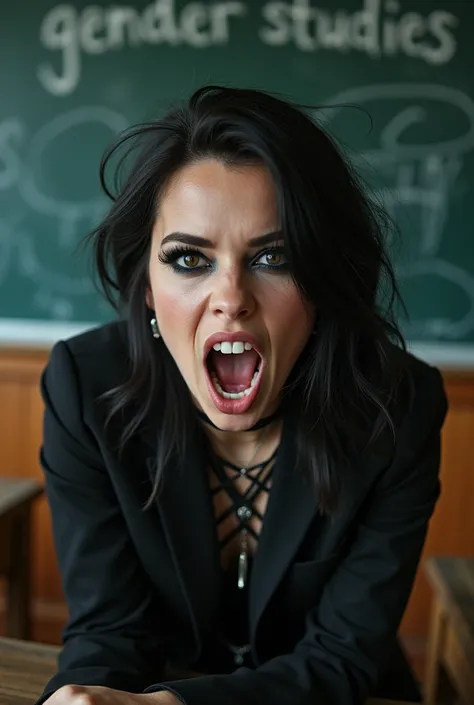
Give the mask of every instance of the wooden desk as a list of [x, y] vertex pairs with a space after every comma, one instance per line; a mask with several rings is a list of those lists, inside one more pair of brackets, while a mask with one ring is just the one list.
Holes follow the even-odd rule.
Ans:
[[30, 570], [31, 564], [30, 546], [31, 512], [33, 502], [43, 491], [42, 486], [34, 480], [23, 480], [0, 478], [0, 574], [6, 578], [6, 604], [5, 627], [7, 636], [23, 639], [27, 639], [29, 635]]
[[[57, 647], [11, 639], [0, 639], [0, 705], [31, 705], [40, 695], [49, 679], [56, 672], [56, 659], [59, 651]], [[414, 705], [407, 703], [403, 703], [399, 701], [393, 701], [372, 699], [366, 705]]]
[[426, 705], [436, 705], [439, 699], [444, 677], [447, 673], [449, 680], [466, 705], [474, 704], [474, 558], [450, 557], [438, 557], [427, 560], [424, 570], [433, 589], [433, 600], [426, 674], [424, 687]]
[[56, 660], [59, 649], [54, 646], [47, 646], [21, 640], [0, 638], [0, 705], [32, 705], [42, 692], [47, 682], [56, 672]]

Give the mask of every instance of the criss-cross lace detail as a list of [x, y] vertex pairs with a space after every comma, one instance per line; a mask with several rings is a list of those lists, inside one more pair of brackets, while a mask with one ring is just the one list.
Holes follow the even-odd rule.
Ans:
[[[250, 651], [250, 645], [245, 642], [248, 638], [246, 626], [248, 609], [247, 574], [251, 564], [248, 541], [249, 534], [257, 544], [260, 536], [250, 522], [253, 518], [262, 523], [264, 518], [256, 504], [261, 493], [269, 494], [274, 464], [278, 447], [269, 459], [246, 468], [237, 466], [222, 458], [214, 456], [211, 460], [211, 467], [219, 484], [211, 488], [211, 494], [214, 499], [220, 492], [225, 493], [230, 501], [230, 505], [221, 511], [216, 511], [216, 530], [220, 527], [219, 542], [221, 552], [237, 537], [239, 537], [239, 552], [236, 558], [237, 564], [236, 575], [234, 571], [235, 561], [231, 561], [231, 570], [227, 570], [224, 575], [225, 628], [221, 639], [233, 655], [234, 665], [242, 665], [245, 661], [246, 656]], [[238, 524], [226, 531], [223, 525], [232, 515]], [[247, 488], [241, 492], [236, 485], [238, 480], [243, 478], [248, 482]]]
[[[250, 533], [258, 542], [258, 535], [249, 522], [253, 515], [263, 522], [263, 516], [253, 503], [262, 491], [268, 493], [270, 489], [269, 483], [273, 467], [266, 471], [273, 463], [277, 453], [276, 449], [272, 456], [264, 461], [248, 468], [241, 468], [219, 457], [213, 458], [212, 468], [220, 483], [210, 491], [213, 496], [222, 491], [226, 492], [231, 502], [230, 506], [216, 517], [216, 526], [222, 524], [232, 513], [238, 518], [238, 525], [224, 536], [220, 538], [220, 547], [223, 548], [240, 532], [244, 530]], [[235, 481], [242, 476], [251, 482], [243, 494], [235, 486]], [[232, 476], [226, 473], [226, 468], [232, 471]]]

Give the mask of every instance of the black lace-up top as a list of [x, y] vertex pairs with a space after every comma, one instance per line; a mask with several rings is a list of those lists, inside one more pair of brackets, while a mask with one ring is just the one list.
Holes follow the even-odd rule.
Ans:
[[[242, 468], [215, 456], [210, 463], [219, 484], [211, 490], [213, 497], [224, 491], [230, 499], [230, 506], [216, 517], [216, 528], [233, 514], [237, 517], [237, 526], [220, 538], [221, 550], [238, 535], [240, 542], [240, 554], [232, 560], [230, 566], [223, 574], [222, 586], [221, 639], [233, 656], [234, 665], [245, 664], [250, 648], [248, 642], [248, 580], [252, 559], [248, 544], [249, 534], [258, 542], [259, 536], [249, 522], [254, 516], [263, 521], [263, 517], [254, 504], [261, 492], [269, 492], [274, 463], [278, 448], [270, 458], [249, 468]], [[243, 494], [236, 488], [236, 481], [240, 476], [249, 479], [249, 485]]]

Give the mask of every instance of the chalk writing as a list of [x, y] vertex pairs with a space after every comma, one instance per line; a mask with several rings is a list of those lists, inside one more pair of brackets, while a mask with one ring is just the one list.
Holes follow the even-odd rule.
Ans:
[[21, 164], [18, 152], [21, 142], [25, 135], [25, 131], [21, 121], [16, 118], [10, 118], [0, 122], [0, 191], [9, 189], [17, 183], [20, 173]]
[[[41, 22], [39, 36], [42, 47], [58, 55], [58, 66], [44, 60], [37, 68], [38, 79], [46, 91], [57, 96], [69, 95], [75, 91], [81, 79], [83, 55], [98, 56], [127, 47], [136, 48], [148, 45], [157, 45], [173, 47], [189, 46], [200, 50], [230, 43], [233, 24], [249, 16], [249, 4], [241, 1], [191, 2], [178, 9], [174, 0], [157, 0], [140, 10], [128, 5], [102, 7], [98, 5], [89, 5], [80, 10], [70, 4], [60, 4], [50, 9]], [[283, 1], [264, 3], [261, 12], [262, 25], [257, 29], [257, 38], [270, 47], [281, 47], [290, 44], [303, 52], [334, 51], [346, 53], [355, 51], [364, 53], [373, 58], [404, 56], [424, 62], [429, 65], [442, 65], [451, 61], [457, 50], [456, 30], [459, 23], [458, 16], [443, 10], [433, 10], [426, 14], [402, 11], [402, 4], [397, 0], [361, 0], [360, 8], [352, 12], [341, 8], [324, 9], [310, 0]]]
[[233, 0], [222, 2], [192, 2], [179, 11], [175, 6], [174, 0], [157, 0], [142, 11], [130, 6], [111, 7], [89, 6], [80, 11], [70, 4], [61, 4], [51, 9], [43, 19], [40, 29], [40, 41], [46, 49], [59, 51], [61, 55], [61, 65], [58, 71], [48, 62], [40, 64], [37, 70], [38, 78], [45, 89], [54, 95], [68, 95], [75, 90], [80, 80], [82, 69], [82, 54], [97, 55], [119, 50], [126, 46], [135, 47], [146, 45], [190, 46], [199, 49], [228, 44], [230, 37], [230, 19], [246, 15], [246, 4]]
[[[327, 97], [328, 76], [319, 81], [314, 71], [326, 70], [326, 55], [337, 55], [326, 71], [335, 68], [334, 86], [345, 85], [341, 67], [357, 56], [354, 68], [363, 82], [382, 75], [384, 84], [363, 86], [329, 97], [328, 103], [365, 105], [377, 121], [375, 136], [368, 136], [359, 165], [377, 175], [373, 182], [373, 196], [382, 199], [407, 237], [397, 271], [404, 284], [420, 291], [426, 282], [430, 293], [438, 286], [446, 293], [446, 316], [441, 305], [413, 296], [420, 318], [411, 320], [407, 332], [412, 340], [419, 336], [458, 340], [474, 332], [474, 278], [461, 253], [468, 230], [462, 223], [455, 244], [448, 243], [448, 235], [458, 227], [459, 205], [465, 201], [462, 189], [467, 189], [474, 148], [474, 102], [466, 93], [443, 85], [407, 82], [422, 77], [427, 81], [448, 81], [445, 71], [435, 71], [459, 57], [459, 64], [465, 61], [465, 46], [460, 52], [461, 4], [446, 0], [410, 3], [394, 0], [132, 0], [120, 4], [53, 0], [35, 27], [38, 46], [25, 56], [34, 79], [31, 101], [9, 107], [0, 120], [0, 279], [9, 291], [12, 276], [19, 291], [26, 282], [25, 300], [44, 317], [60, 320], [76, 320], [80, 308], [88, 309], [90, 300], [99, 319], [105, 310], [99, 298], [87, 299], [94, 291], [89, 277], [73, 259], [76, 245], [96, 224], [109, 204], [98, 189], [97, 170], [100, 154], [110, 139], [129, 124], [123, 113], [134, 100], [133, 111], [150, 107], [129, 77], [138, 65], [132, 61], [124, 74], [109, 75], [112, 55], [118, 66], [137, 53], [147, 63], [151, 47], [159, 47], [160, 69], [156, 76], [169, 93], [168, 62], [178, 50], [190, 48], [190, 74], [213, 76], [214, 66], [221, 61], [230, 78], [235, 75], [230, 59], [253, 42], [250, 58], [270, 63], [282, 48], [298, 78], [295, 82], [297, 93], [307, 80], [307, 101], [321, 102], [321, 93]], [[103, 101], [119, 111], [93, 104], [101, 87], [101, 64], [104, 68]], [[267, 68], [251, 77], [265, 86]], [[407, 83], [389, 84], [390, 76], [406, 77]], [[31, 117], [23, 106], [38, 105], [38, 114]], [[48, 98], [37, 103], [38, 85]], [[439, 130], [433, 129], [433, 116], [440, 116]], [[457, 250], [455, 265], [445, 253]], [[450, 110], [457, 110], [461, 118], [452, 120]], [[457, 68], [451, 67], [449, 77], [457, 77]], [[329, 123], [339, 113], [328, 112]], [[46, 116], [38, 129], [38, 115]], [[353, 126], [347, 128], [353, 140]], [[458, 85], [470, 85], [460, 79]]]
[[0, 217], [0, 283], [4, 279], [9, 270], [11, 259], [11, 253], [13, 244], [12, 229], [8, 221]]
[[[355, 104], [362, 106], [370, 104], [372, 114], [387, 100], [394, 106], [390, 118], [379, 131], [379, 147], [364, 150], [361, 157], [354, 154], [353, 158], [362, 170], [368, 165], [384, 180], [385, 185], [374, 189], [374, 194], [381, 199], [398, 224], [408, 218], [410, 230], [406, 239], [410, 244], [410, 255], [403, 260], [398, 268], [399, 279], [407, 281], [429, 276], [462, 290], [467, 302], [467, 310], [461, 318], [452, 319], [428, 316], [422, 320], [412, 319], [407, 325], [408, 334], [412, 337], [432, 335], [453, 339], [467, 335], [474, 330], [474, 277], [461, 267], [444, 260], [440, 253], [440, 249], [450, 207], [450, 197], [458, 186], [465, 156], [474, 149], [474, 101], [461, 91], [446, 86], [431, 84], [384, 84], [358, 87], [333, 96], [326, 102], [330, 105]], [[461, 112], [465, 120], [466, 127], [463, 133], [451, 136], [439, 141], [416, 141], [405, 137], [413, 126], [419, 126], [432, 115], [437, 115], [436, 110], [429, 111], [421, 104], [428, 105], [430, 101], [436, 105], [443, 104]], [[327, 112], [324, 119], [330, 124], [341, 110], [336, 108]], [[415, 224], [413, 217], [415, 207], [418, 216]]]
[[[47, 193], [48, 180], [44, 178], [46, 167], [55, 162], [50, 155], [59, 141], [69, 144], [81, 144], [81, 140], [90, 139], [91, 129], [97, 126], [109, 133], [104, 142], [110, 141], [116, 133], [125, 129], [129, 122], [120, 114], [103, 106], [89, 106], [61, 113], [43, 126], [26, 141], [26, 127], [19, 119], [8, 119], [0, 123], [0, 162], [3, 166], [0, 176], [0, 190], [15, 189], [22, 202], [22, 216], [12, 213], [0, 219], [0, 281], [6, 276], [14, 258], [17, 272], [35, 285], [34, 304], [52, 318], [68, 320], [73, 316], [74, 300], [92, 294], [94, 289], [90, 276], [83, 273], [71, 274], [69, 270], [63, 271], [60, 262], [72, 258], [75, 247], [85, 233], [95, 226], [109, 204], [100, 192], [94, 179], [90, 197], [80, 197], [72, 190], [69, 197], [63, 196], [68, 190], [60, 174], [48, 172], [55, 183], [62, 184], [61, 193]], [[48, 246], [34, 235], [35, 220], [40, 216], [47, 219]], [[51, 240], [61, 257], [57, 260], [48, 257]], [[73, 166], [65, 153], [64, 164], [70, 174]], [[99, 157], [97, 153], [97, 160], [90, 166], [95, 176]], [[22, 139], [25, 143], [21, 152], [18, 148]], [[19, 144], [14, 150], [14, 140]]]
[[[94, 194], [90, 199], [78, 201], [76, 193], [68, 199], [61, 198], [56, 194], [52, 196], [45, 193], [42, 172], [43, 163], [48, 161], [48, 153], [55, 141], [61, 138], [68, 140], [73, 144], [82, 138], [87, 138], [89, 128], [97, 124], [105, 127], [109, 131], [108, 139], [111, 140], [115, 134], [125, 129], [128, 123], [119, 113], [102, 106], [84, 106], [58, 115], [35, 133], [31, 139], [26, 157], [26, 163], [19, 186], [22, 196], [29, 207], [38, 212], [52, 215], [69, 223], [68, 227], [81, 217], [95, 216], [97, 209], [101, 207], [103, 200], [94, 189]], [[90, 168], [96, 168], [95, 164]]]
[[[20, 194], [31, 212], [49, 216], [51, 221], [51, 237], [56, 240], [58, 250], [63, 252], [65, 256], [70, 255], [73, 248], [83, 235], [94, 227], [105, 210], [108, 203], [95, 187], [92, 198], [78, 198], [77, 193], [68, 198], [57, 195], [51, 196], [44, 191], [45, 183], [41, 179], [48, 156], [56, 141], [65, 137], [73, 144], [89, 135], [92, 126], [99, 125], [110, 131], [109, 140], [118, 132], [126, 128], [127, 122], [121, 114], [101, 106], [91, 106], [78, 108], [59, 115], [41, 128], [33, 135], [26, 155], [24, 168], [18, 185]], [[68, 319], [71, 307], [66, 296], [84, 296], [92, 293], [93, 287], [90, 277], [84, 275], [74, 276], [57, 271], [54, 264], [41, 261], [40, 257], [42, 250], [32, 233], [25, 230], [20, 236], [21, 246], [18, 251], [20, 272], [37, 285], [42, 293], [37, 300], [38, 305], [48, 302], [50, 315]], [[91, 164], [92, 170], [97, 167]]]
[[361, 9], [352, 12], [335, 7], [333, 11], [312, 5], [311, 0], [295, 0], [291, 2], [268, 2], [262, 10], [266, 24], [260, 31], [261, 40], [273, 46], [281, 46], [292, 43], [300, 50], [310, 52], [327, 49], [347, 53], [355, 49], [374, 57], [403, 55], [422, 60], [429, 64], [446, 64], [455, 56], [457, 45], [454, 31], [458, 24], [458, 18], [451, 13], [436, 9], [425, 16], [415, 12], [401, 12], [402, 4], [396, 0], [365, 0]]

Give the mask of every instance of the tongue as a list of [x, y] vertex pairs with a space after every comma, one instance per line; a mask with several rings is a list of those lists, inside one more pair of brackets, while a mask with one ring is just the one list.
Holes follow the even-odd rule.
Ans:
[[257, 366], [259, 359], [258, 353], [254, 349], [238, 354], [225, 354], [212, 350], [209, 356], [210, 367], [215, 373], [223, 390], [227, 392], [237, 393], [243, 391], [250, 386], [250, 383]]

